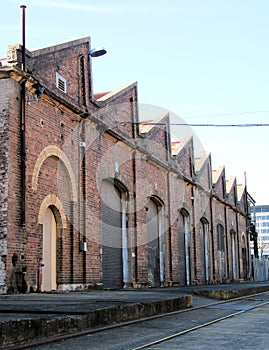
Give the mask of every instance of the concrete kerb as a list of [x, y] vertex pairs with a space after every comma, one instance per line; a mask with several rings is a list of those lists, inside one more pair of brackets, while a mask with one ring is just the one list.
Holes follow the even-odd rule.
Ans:
[[141, 303], [131, 305], [117, 306], [102, 309], [98, 309], [84, 314], [86, 315], [67, 315], [64, 317], [49, 319], [44, 318], [44, 317], [20, 320], [12, 320], [0, 323], [0, 347], [27, 342], [70, 333], [117, 323], [135, 320], [146, 317], [188, 308], [192, 307], [192, 297], [188, 295], [177, 298]]
[[213, 290], [199, 290], [194, 292], [194, 294], [220, 300], [226, 300], [235, 298], [245, 296], [252, 294], [256, 294], [264, 292], [269, 291], [269, 285], [265, 286], [257, 286], [248, 288], [232, 290], [217, 290], [219, 289]]

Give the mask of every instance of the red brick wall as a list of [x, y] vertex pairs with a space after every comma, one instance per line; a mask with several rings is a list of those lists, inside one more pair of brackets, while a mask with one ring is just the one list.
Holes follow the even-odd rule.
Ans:
[[[219, 281], [217, 251], [217, 224], [221, 223], [225, 229], [226, 278], [231, 280], [231, 249], [230, 232], [232, 228], [236, 233], [238, 278], [242, 276], [241, 236], [246, 224], [244, 214], [237, 221], [235, 201], [232, 191], [227, 204], [220, 192], [219, 181], [211, 204], [211, 170], [210, 159], [206, 160], [199, 173], [195, 174], [194, 169], [193, 142], [189, 140], [178, 155], [172, 158], [170, 154], [169, 117], [164, 117], [160, 125], [152, 126], [146, 134], [137, 134], [136, 97], [136, 85], [131, 86], [102, 101], [103, 108], [90, 103], [90, 81], [85, 82], [89, 118], [83, 123], [76, 113], [77, 109], [85, 110], [86, 106], [81, 105], [79, 65], [80, 54], [87, 56], [89, 44], [83, 40], [70, 45], [64, 44], [55, 49], [46, 49], [33, 53], [31, 61], [27, 62], [29, 68], [48, 90], [41, 100], [32, 103], [34, 94], [27, 92], [26, 117], [26, 227], [20, 226], [21, 204], [20, 135], [20, 85], [13, 80], [0, 81], [1, 140], [0, 158], [4, 165], [0, 169], [1, 180], [0, 189], [1, 208], [0, 229], [0, 278], [6, 258], [7, 284], [15, 289], [16, 283], [11, 258], [15, 252], [19, 258], [16, 269], [27, 266], [26, 283], [35, 290], [37, 286], [38, 259], [42, 256], [42, 204], [49, 194], [60, 201], [50, 204], [57, 222], [57, 285], [83, 284], [95, 287], [102, 284], [102, 239], [101, 194], [102, 180], [111, 178], [128, 193], [129, 204], [128, 221], [128, 233], [133, 244], [130, 251], [133, 285], [143, 286], [148, 284], [148, 258], [146, 214], [149, 200], [154, 197], [161, 209], [164, 250], [164, 268], [165, 284], [184, 284], [185, 268], [184, 234], [182, 212], [189, 216], [191, 240], [191, 283], [204, 283], [204, 265], [202, 230], [203, 222], [209, 222], [209, 260], [210, 282]], [[68, 89], [66, 96], [55, 88], [55, 71], [67, 78]], [[39, 157], [47, 146], [53, 146], [56, 153], [44, 158], [39, 171], [37, 181], [33, 187]], [[85, 238], [87, 243], [87, 251], [82, 253], [78, 247]], [[56, 96], [62, 104], [69, 105], [70, 109], [64, 111], [56, 101]], [[5, 258], [5, 242], [8, 234], [8, 252]], [[6, 190], [8, 180], [8, 202], [6, 202]], [[62, 155], [56, 154], [59, 149], [63, 151]], [[84, 209], [86, 216], [84, 227]], [[88, 70], [87, 61], [84, 69]], [[55, 100], [50, 93], [56, 95]], [[5, 219], [8, 214], [7, 225]]]
[[[32, 54], [32, 58], [27, 62], [26, 66], [41, 83], [59, 96], [65, 98], [67, 98], [77, 106], [81, 104], [81, 91], [80, 87], [81, 73], [79, 66], [79, 58], [84, 56], [85, 67], [86, 77], [85, 75], [86, 93], [86, 97], [89, 101], [89, 86], [88, 65], [88, 61], [89, 41], [87, 37], [86, 39], [77, 40], [72, 43], [65, 44], [61, 44], [55, 47], [55, 46], [35, 51]], [[56, 72], [66, 79], [67, 95], [56, 88]]]
[[4, 288], [6, 281], [6, 276], [7, 234], [8, 208], [8, 126], [8, 111], [9, 95], [11, 90], [13, 86], [12, 82], [6, 79], [7, 80], [0, 80], [0, 136], [0, 145], [1, 143], [0, 152], [0, 179], [1, 177], [0, 186], [0, 288]]
[[[9, 120], [8, 135], [8, 215], [7, 234], [8, 238], [7, 247], [7, 259], [6, 263], [7, 273], [7, 285], [10, 285], [10, 281], [16, 277], [15, 272], [17, 268], [21, 269], [22, 265], [24, 265], [25, 251], [24, 249], [26, 241], [23, 234], [24, 230], [20, 227], [21, 219], [21, 209], [20, 205], [21, 197], [21, 173], [20, 166], [21, 162], [20, 151], [20, 122], [18, 112], [20, 109], [20, 89], [17, 83], [11, 80], [7, 84], [9, 96], [8, 107]], [[17, 254], [18, 260], [16, 268], [13, 268], [12, 261], [12, 257], [14, 253]]]

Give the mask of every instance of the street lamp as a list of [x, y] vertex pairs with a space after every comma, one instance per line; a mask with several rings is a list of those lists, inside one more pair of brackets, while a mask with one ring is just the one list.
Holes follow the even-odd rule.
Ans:
[[92, 69], [91, 58], [94, 58], [102, 56], [106, 54], [108, 52], [102, 47], [96, 47], [98, 48], [94, 48], [90, 50], [89, 50], [88, 54], [89, 60], [89, 69], [91, 78], [90, 81], [90, 99], [93, 100], [93, 86]]
[[92, 57], [98, 57], [106, 54], [108, 52], [102, 47], [97, 47], [99, 48], [94, 48], [89, 51], [89, 55]]

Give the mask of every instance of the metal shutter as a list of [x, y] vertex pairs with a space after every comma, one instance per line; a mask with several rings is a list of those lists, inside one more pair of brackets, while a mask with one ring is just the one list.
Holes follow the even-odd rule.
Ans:
[[160, 286], [160, 264], [159, 241], [159, 235], [158, 212], [158, 207], [154, 201], [150, 200], [148, 204], [147, 219], [147, 227], [148, 249], [148, 282], [150, 287], [156, 287]]
[[178, 218], [178, 241], [179, 261], [179, 275], [180, 285], [186, 285], [186, 270], [185, 247], [185, 241], [184, 222], [183, 215], [180, 214]]
[[103, 287], [106, 289], [118, 289], [123, 287], [123, 275], [122, 252], [122, 248], [121, 211], [121, 194], [114, 186], [114, 184], [107, 181], [103, 181], [102, 186], [102, 261], [103, 283]]

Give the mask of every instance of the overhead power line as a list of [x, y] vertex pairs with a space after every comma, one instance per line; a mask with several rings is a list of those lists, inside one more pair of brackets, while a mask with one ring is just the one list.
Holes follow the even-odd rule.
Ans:
[[[269, 123], [254, 123], [234, 124], [221, 124], [203, 123], [169, 123], [169, 125], [174, 126], [184, 126], [203, 127], [250, 127], [268, 127], [269, 125]], [[141, 121], [143, 122], [133, 123], [134, 124], [147, 126], [148, 125], [156, 126], [161, 125], [167, 125], [166, 123], [150, 122], [145, 122]], [[133, 122], [122, 122], [119, 124], [126, 124], [131, 123]]]
[[238, 124], [206, 124], [200, 123], [202, 124], [183, 123], [172, 123], [169, 125], [182, 126], [187, 126], [210, 127], [268, 127], [269, 125], [269, 123], [256, 123]]

